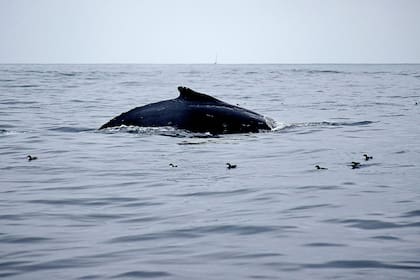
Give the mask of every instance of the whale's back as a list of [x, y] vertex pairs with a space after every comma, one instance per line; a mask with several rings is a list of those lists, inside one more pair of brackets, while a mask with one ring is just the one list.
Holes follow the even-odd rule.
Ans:
[[180, 87], [178, 89], [180, 93], [179, 97], [135, 108], [112, 119], [99, 129], [124, 125], [131, 125], [143, 127], [157, 127], [170, 126], [195, 132], [208, 132], [213, 134], [257, 132], [260, 130], [269, 130], [271, 128], [262, 115], [246, 109], [226, 103], [220, 100], [208, 95], [196, 92], [188, 88]]

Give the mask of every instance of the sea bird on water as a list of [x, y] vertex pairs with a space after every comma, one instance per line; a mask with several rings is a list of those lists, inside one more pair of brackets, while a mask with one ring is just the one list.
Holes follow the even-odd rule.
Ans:
[[35, 156], [28, 155], [27, 157], [28, 161], [36, 160], [38, 158]]
[[228, 163], [226, 163], [227, 167], [227, 169], [232, 169], [238, 167], [234, 164]]
[[329, 168], [321, 167], [319, 165], [315, 165], [316, 169], [321, 170], [326, 170]]
[[363, 154], [364, 158], [365, 156], [365, 161], [367, 161], [371, 159], [373, 159], [373, 157], [371, 156], [366, 155], [368, 154]]

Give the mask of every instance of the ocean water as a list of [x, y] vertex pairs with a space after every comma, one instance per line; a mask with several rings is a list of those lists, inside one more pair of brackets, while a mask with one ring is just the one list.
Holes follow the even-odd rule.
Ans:
[[[0, 65], [0, 278], [11, 279], [345, 279], [420, 279], [420, 106], [420, 73], [420, 65]], [[276, 120], [278, 126], [272, 132], [215, 136], [191, 134], [183, 131], [127, 127], [103, 131], [96, 129], [113, 117], [134, 107], [179, 96], [176, 89], [181, 84], [260, 113]], [[351, 161], [361, 162], [360, 168], [352, 169]], [[226, 169], [227, 162], [238, 165], [235, 169]], [[374, 158], [368, 161], [363, 160], [365, 152]], [[37, 156], [38, 160], [28, 161], [26, 155]], [[315, 164], [329, 169], [316, 170]]]

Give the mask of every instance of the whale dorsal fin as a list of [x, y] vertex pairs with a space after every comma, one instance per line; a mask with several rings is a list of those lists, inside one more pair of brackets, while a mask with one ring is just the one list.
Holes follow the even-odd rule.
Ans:
[[213, 102], [223, 102], [211, 96], [201, 93], [195, 91], [189, 88], [180, 86], [179, 85], [178, 90], [180, 93], [179, 97], [177, 98], [189, 101], [206, 102], [212, 101]]

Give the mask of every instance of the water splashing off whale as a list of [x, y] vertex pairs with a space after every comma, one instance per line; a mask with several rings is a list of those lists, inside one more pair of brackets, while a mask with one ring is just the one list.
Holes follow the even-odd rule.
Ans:
[[100, 129], [124, 125], [128, 126], [151, 127], [163, 127], [168, 126], [195, 132], [204, 133], [208, 132], [214, 135], [219, 134], [258, 132], [262, 130], [270, 130], [274, 128], [274, 121], [255, 112], [233, 105], [224, 102], [206, 94], [200, 93], [186, 87], [177, 87], [180, 94], [177, 98], [158, 102], [135, 108], [118, 116], [101, 126]]

